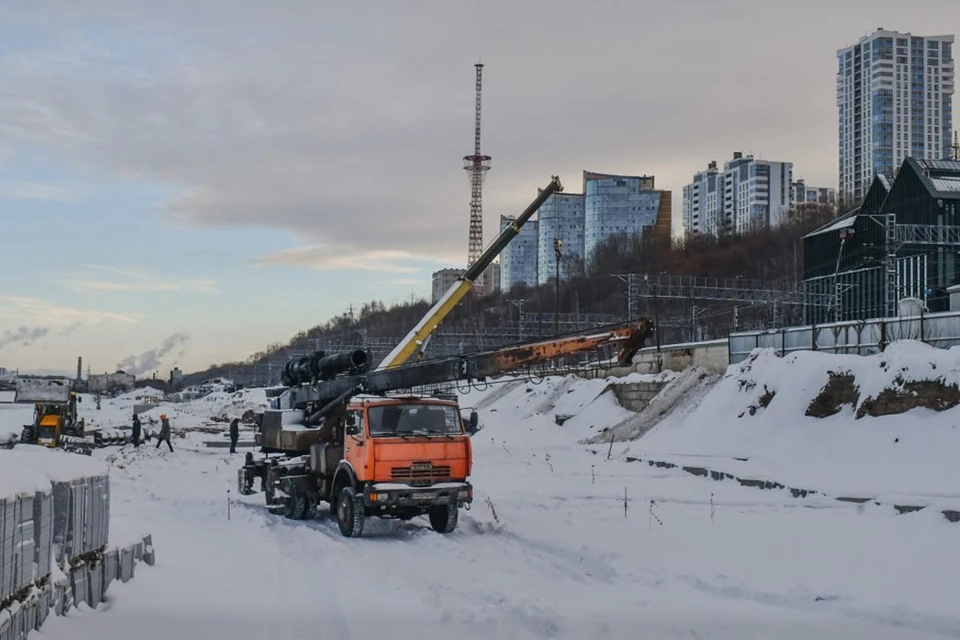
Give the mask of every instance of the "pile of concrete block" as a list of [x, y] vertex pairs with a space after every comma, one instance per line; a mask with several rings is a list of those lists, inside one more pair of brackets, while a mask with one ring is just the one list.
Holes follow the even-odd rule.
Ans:
[[12, 450], [0, 450], [0, 640], [21, 640], [31, 630], [39, 628], [51, 611], [58, 615], [83, 602], [92, 608], [101, 602], [110, 583], [116, 579], [126, 581], [132, 578], [136, 563], [142, 560], [153, 565], [153, 549], [150, 537], [122, 547], [109, 547], [110, 493], [107, 466], [86, 457], [55, 450], [51, 451], [35, 447], [18, 446]]

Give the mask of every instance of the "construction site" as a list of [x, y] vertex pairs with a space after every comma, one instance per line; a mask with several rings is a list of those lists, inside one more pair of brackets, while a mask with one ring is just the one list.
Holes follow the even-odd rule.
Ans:
[[[438, 271], [431, 301], [349, 311], [245, 361], [184, 373], [177, 366], [155, 384], [124, 369], [92, 375], [78, 358], [75, 378], [17, 375], [10, 390], [0, 390], [0, 640], [44, 638], [365, 638], [388, 632], [418, 638], [770, 637], [959, 638], [956, 534], [960, 529], [956, 420], [960, 413], [960, 309], [949, 300], [947, 263], [930, 264], [957, 241], [956, 227], [934, 235], [867, 199], [859, 210], [796, 237], [766, 231], [750, 237], [774, 256], [744, 275], [734, 260], [705, 277], [683, 266], [693, 256], [738, 254], [734, 241], [710, 240], [675, 248], [669, 235], [671, 193], [655, 187], [654, 177], [584, 172], [582, 193], [570, 193], [559, 175], [544, 175], [526, 207], [505, 217], [493, 239], [483, 240], [483, 183], [494, 162], [481, 146], [483, 63], [475, 71], [474, 147], [463, 159], [470, 190], [466, 263]], [[856, 259], [884, 259], [867, 278], [845, 252], [855, 235], [837, 235], [836, 253], [822, 237], [883, 214], [887, 246], [858, 245]], [[600, 217], [598, 203], [630, 193], [630, 227], [537, 219], [537, 215]], [[504, 255], [537, 222], [537, 269], [503, 287], [520, 270], [503, 271]], [[915, 178], [943, 197], [960, 167], [917, 164]], [[942, 275], [939, 293], [912, 276], [921, 266]], [[562, 193], [584, 201], [555, 205]], [[894, 204], [903, 187], [885, 189]]]

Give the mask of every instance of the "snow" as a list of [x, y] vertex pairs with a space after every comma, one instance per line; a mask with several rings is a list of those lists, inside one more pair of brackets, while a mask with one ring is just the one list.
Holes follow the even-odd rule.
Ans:
[[[263, 509], [263, 495], [236, 496], [236, 477], [244, 456], [201, 447], [208, 435], [191, 430], [221, 412], [261, 401], [250, 392], [162, 407], [182, 436], [174, 439], [175, 451], [132, 446], [94, 451], [94, 457], [111, 465], [111, 538], [152, 533], [158, 564], [140, 570], [132, 583], [111, 585], [109, 606], [48, 620], [42, 634], [50, 640], [194, 637], [229, 638], [367, 638], [379, 633], [422, 638], [491, 638], [775, 637], [789, 640], [812, 637], [880, 639], [960, 637], [958, 526], [931, 509], [900, 516], [889, 504], [849, 504], [820, 495], [798, 500], [785, 491], [764, 491], [628, 461], [627, 455], [658, 455], [801, 479], [834, 492], [864, 484], [899, 492], [927, 490], [952, 505], [958, 472], [945, 463], [957, 448], [954, 410], [855, 420], [852, 408], [824, 420], [802, 416], [829, 371], [841, 367], [863, 374], [864, 389], [873, 393], [903, 369], [908, 376], [932, 372], [953, 380], [957, 352], [930, 352], [907, 347], [887, 351], [885, 372], [871, 359], [805, 353], [780, 359], [763, 354], [719, 379], [684, 373], [665, 389], [658, 423], [639, 440], [609, 446], [580, 444], [636, 417], [617, 404], [607, 381], [552, 376], [539, 381], [506, 378], [461, 395], [461, 407], [477, 409], [483, 429], [474, 436], [474, 503], [452, 535], [435, 534], [422, 517], [408, 522], [368, 520], [363, 538], [344, 539], [324, 506], [314, 521], [288, 521]], [[128, 420], [127, 401], [105, 400], [100, 413], [84, 403], [83, 411], [103, 422]], [[752, 416], [738, 417], [761, 393], [763, 384], [778, 391], [772, 402]], [[740, 389], [744, 380], [755, 380], [760, 388]]]
[[[855, 419], [855, 409], [886, 388], [900, 388], [905, 380], [940, 380], [949, 385], [960, 382], [960, 349], [940, 350], [915, 342], [893, 343], [882, 355], [862, 356], [799, 352], [780, 359], [771, 351], [759, 351], [739, 365], [734, 366], [690, 412], [672, 414], [626, 450], [630, 455], [700, 465], [744, 477], [775, 480], [790, 486], [920, 505], [938, 505], [960, 510], [960, 466], [955, 463], [955, 452], [960, 446], [960, 407], [941, 412], [917, 408], [907, 414]], [[828, 380], [829, 372], [853, 374], [860, 391], [859, 404], [828, 418], [807, 417], [803, 413]], [[759, 407], [759, 397], [769, 391], [777, 393], [766, 408]], [[756, 415], [750, 416], [749, 406], [757, 407]]]

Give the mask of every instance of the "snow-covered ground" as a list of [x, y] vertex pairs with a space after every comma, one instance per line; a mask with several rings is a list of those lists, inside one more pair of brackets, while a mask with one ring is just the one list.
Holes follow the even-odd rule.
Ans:
[[[51, 640], [169, 638], [368, 638], [389, 631], [395, 638], [960, 638], [960, 526], [929, 510], [900, 516], [888, 506], [856, 505], [819, 497], [795, 500], [787, 491], [759, 491], [730, 482], [713, 482], [675, 470], [627, 462], [626, 455], [710, 456], [727, 463], [748, 464], [757, 459], [778, 475], [794, 474], [830, 488], [845, 488], [851, 479], [827, 470], [823, 459], [834, 453], [849, 462], [860, 456], [859, 474], [882, 479], [891, 465], [941, 464], [955, 413], [923, 413], [855, 421], [849, 411], [825, 420], [777, 414], [774, 403], [748, 420], [736, 418], [744, 399], [719, 382], [697, 407], [669, 416], [642, 440], [613, 446], [609, 459], [607, 446], [579, 443], [622, 421], [631, 414], [617, 404], [604, 381], [549, 378], [537, 385], [527, 381], [491, 385], [462, 395], [462, 407], [477, 407], [483, 428], [474, 438], [474, 506], [447, 537], [434, 533], [425, 521], [398, 522], [370, 521], [362, 539], [343, 539], [324, 508], [314, 522], [289, 522], [262, 509], [262, 494], [236, 500], [236, 475], [243, 454], [208, 448], [202, 442], [223, 437], [206, 431], [225, 429], [213, 416], [231, 416], [263, 403], [262, 393], [244, 392], [151, 409], [148, 418], [167, 412], [182, 437], [174, 439], [175, 450], [129, 447], [94, 452], [112, 465], [112, 537], [152, 533], [157, 553], [157, 565], [138, 572], [135, 581], [112, 585], [108, 604], [49, 620], [42, 630]], [[85, 398], [81, 412], [106, 427], [127, 425], [135, 399], [105, 400], [100, 411]], [[880, 445], [895, 429], [902, 435], [896, 456]], [[22, 410], [0, 410], [0, 428], [12, 421], [19, 425]], [[952, 471], [944, 470], [946, 481], [922, 486], [945, 491]], [[780, 364], [754, 364], [757, 377], [766, 365], [773, 369]], [[739, 453], [752, 457], [745, 463], [732, 460]], [[573, 416], [558, 427], [555, 416]]]
[[[950, 386], [960, 380], [960, 348], [942, 351], [916, 341], [894, 344], [883, 354], [868, 357], [801, 352], [782, 358], [764, 351], [754, 360], [730, 368], [726, 376], [691, 411], [671, 414], [641, 439], [624, 448], [629, 455], [707, 467], [742, 477], [773, 480], [790, 486], [827, 491], [832, 494], [868, 497], [883, 501], [960, 510], [960, 468], [955, 459], [960, 447], [960, 406], [941, 412], [920, 408], [898, 415], [855, 418], [855, 407], [847, 406], [828, 418], [806, 417], [804, 412], [827, 382], [829, 372], [853, 374], [859, 387], [859, 405], [888, 388], [901, 387], [904, 381], [940, 379]], [[760, 395], [775, 393], [765, 409], [759, 401]]]

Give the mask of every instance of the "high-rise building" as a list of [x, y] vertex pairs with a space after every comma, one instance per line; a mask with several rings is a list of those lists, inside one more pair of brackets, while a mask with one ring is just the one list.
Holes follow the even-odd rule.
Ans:
[[855, 45], [838, 50], [837, 101], [839, 120], [839, 183], [841, 195], [860, 201], [876, 174], [892, 178], [907, 156], [923, 161], [950, 158], [952, 123], [952, 97], [954, 93], [954, 65], [952, 51], [953, 35], [923, 37], [881, 29], [861, 38]]
[[695, 174], [693, 182], [684, 187], [683, 220], [685, 233], [718, 235], [739, 234], [770, 226], [775, 227], [786, 221], [793, 205], [792, 172], [793, 163], [762, 160], [735, 151], [731, 161], [725, 163], [722, 174], [717, 168], [716, 162], [711, 162], [706, 170]]
[[683, 187], [683, 193], [682, 218], [684, 233], [696, 235], [702, 234], [718, 236], [723, 228], [724, 194], [723, 173], [718, 170], [716, 161], [711, 161], [706, 170], [695, 174], [692, 183]]
[[538, 213], [538, 235], [537, 280], [538, 284], [545, 284], [556, 276], [556, 257], [553, 240], [558, 239], [562, 241], [560, 268], [560, 281], [570, 278], [577, 264], [582, 264], [584, 252], [584, 194], [566, 193], [553, 193], [541, 206]]
[[[538, 263], [539, 224], [538, 220], [529, 220], [521, 227], [519, 232], [503, 250], [500, 256], [500, 288], [503, 293], [507, 293], [513, 287], [521, 284], [532, 287], [537, 285], [538, 273], [537, 269]], [[516, 216], [500, 216], [500, 229], [503, 230], [515, 222]]]
[[672, 192], [656, 190], [653, 176], [632, 176], [605, 174], [584, 171], [584, 255], [589, 262], [598, 247], [610, 238], [615, 236], [642, 237], [645, 233], [659, 234], [668, 240], [670, 235]]

